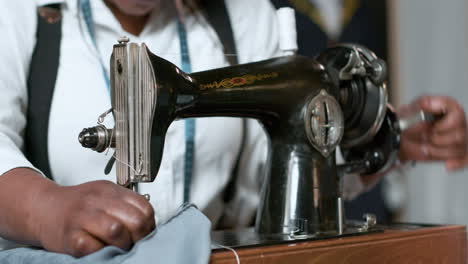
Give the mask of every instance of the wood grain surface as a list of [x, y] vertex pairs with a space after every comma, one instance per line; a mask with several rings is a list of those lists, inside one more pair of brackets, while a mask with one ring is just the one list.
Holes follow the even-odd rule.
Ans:
[[[364, 264], [368, 263], [395, 264], [467, 264], [467, 239], [465, 226], [441, 226], [411, 230], [386, 230], [385, 232], [367, 235], [288, 244], [240, 249], [236, 251], [240, 258], [240, 263], [245, 264], [294, 264], [298, 263], [315, 264], [329, 263], [344, 264]], [[237, 262], [233, 252], [226, 250], [217, 250], [212, 253], [210, 264], [236, 264]]]

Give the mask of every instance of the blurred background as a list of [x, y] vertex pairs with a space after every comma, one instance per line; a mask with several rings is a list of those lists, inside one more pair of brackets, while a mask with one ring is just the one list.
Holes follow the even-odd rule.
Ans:
[[[468, 0], [387, 0], [389, 33], [389, 57], [391, 68], [391, 90], [395, 105], [406, 103], [423, 94], [442, 94], [451, 96], [456, 98], [467, 112], [468, 108]], [[419, 163], [414, 167], [408, 167], [399, 174], [395, 173], [389, 176], [384, 183], [384, 192], [387, 205], [394, 210], [396, 219], [402, 221], [424, 223], [444, 223], [468, 225], [468, 170], [453, 172], [447, 172], [443, 164], [437, 163], [432, 163], [423, 164]]]

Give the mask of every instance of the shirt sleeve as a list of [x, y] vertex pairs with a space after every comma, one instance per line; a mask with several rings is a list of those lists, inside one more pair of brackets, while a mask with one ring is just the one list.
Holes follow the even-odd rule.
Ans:
[[35, 35], [37, 20], [36, 6], [34, 1], [0, 1], [0, 10], [4, 11], [0, 19], [0, 30], [3, 36], [3, 40], [0, 44], [0, 55], [2, 66], [0, 70], [0, 172], [0, 176], [14, 168], [23, 167], [34, 168], [22, 153], [23, 143], [23, 135], [26, 122], [27, 98], [27, 80], [29, 65], [35, 42]]

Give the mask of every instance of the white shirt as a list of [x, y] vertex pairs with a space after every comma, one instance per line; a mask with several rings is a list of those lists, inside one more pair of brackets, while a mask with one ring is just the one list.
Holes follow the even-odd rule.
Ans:
[[[84, 149], [78, 142], [77, 136], [84, 127], [94, 126], [98, 116], [111, 107], [109, 94], [102, 73], [98, 52], [94, 49], [82, 18], [77, 7], [77, 0], [48, 1], [43, 0], [39, 3], [64, 2], [62, 10], [62, 34], [59, 67], [50, 116], [48, 149], [52, 173], [56, 182], [63, 185], [75, 185], [94, 180], [105, 179], [115, 181], [115, 170], [108, 176], [104, 175], [104, 168], [110, 156]], [[25, 113], [27, 105], [26, 78], [35, 42], [37, 11], [35, 2], [28, 0], [0, 1], [0, 8], [5, 12], [0, 18], [0, 28], [5, 38], [0, 44], [0, 57], [4, 67], [0, 68], [0, 167], [0, 175], [16, 167], [33, 167], [21, 152], [23, 142], [22, 135], [25, 124]], [[196, 119], [195, 163], [191, 189], [191, 199], [213, 222], [218, 220], [224, 208], [222, 193], [230, 177], [240, 148], [242, 122], [239, 118], [214, 118]], [[178, 35], [173, 9], [167, 7], [151, 16], [150, 21], [139, 36], [133, 36], [124, 30], [102, 0], [91, 0], [99, 51], [107, 68], [113, 45], [120, 36], [127, 35], [134, 42], [145, 42], [152, 52], [178, 65], [181, 59]], [[227, 5], [232, 23], [240, 63], [262, 60], [278, 55], [278, 41], [275, 12], [268, 0], [228, 0]], [[140, 192], [149, 194], [159, 223], [163, 222], [174, 213], [181, 204], [183, 199], [184, 123], [176, 120], [167, 132], [162, 163], [156, 180], [152, 183], [140, 184]], [[243, 154], [238, 179], [238, 192], [230, 208], [233, 222], [242, 225], [250, 222], [258, 203], [261, 177], [266, 154], [266, 136], [255, 120], [249, 120], [245, 150]], [[189, 51], [194, 72], [228, 65], [222, 52], [222, 46], [215, 32], [199, 14], [186, 18]], [[346, 177], [350, 184], [345, 183], [345, 196], [355, 195], [363, 189], [357, 176]], [[108, 119], [107, 127], [112, 127], [112, 120]]]

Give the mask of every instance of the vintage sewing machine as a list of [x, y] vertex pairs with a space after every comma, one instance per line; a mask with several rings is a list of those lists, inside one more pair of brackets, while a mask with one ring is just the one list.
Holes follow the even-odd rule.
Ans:
[[[385, 86], [386, 70], [385, 63], [364, 47], [347, 44], [328, 49], [314, 59], [296, 55], [285, 56], [264, 61], [187, 74], [171, 63], [150, 52], [145, 45], [123, 41], [115, 45], [111, 61], [112, 99], [112, 112], [115, 119], [115, 128], [109, 129], [101, 125], [83, 130], [78, 138], [83, 146], [101, 152], [109, 148], [115, 148], [116, 152], [105, 171], [109, 171], [115, 159], [122, 161], [117, 163], [117, 184], [135, 189], [140, 182], [152, 182], [156, 178], [163, 153], [165, 134], [172, 121], [183, 118], [221, 116], [255, 118], [262, 124], [270, 139], [269, 168], [262, 192], [262, 202], [258, 210], [254, 235], [241, 235], [242, 244], [270, 241], [326, 237], [376, 231], [375, 218], [368, 214], [366, 221], [357, 225], [346, 221], [343, 210], [343, 200], [340, 187], [341, 178], [350, 173], [372, 174], [381, 172], [393, 164], [399, 147], [400, 128], [396, 115], [388, 108], [387, 93]], [[337, 165], [335, 153], [339, 145], [346, 161], [343, 165]]]
[[[355, 259], [346, 263], [379, 263], [374, 257], [393, 260], [402, 253], [401, 247], [407, 248], [405, 258], [413, 258], [414, 251], [421, 255], [420, 259], [432, 259], [445, 262], [449, 253], [450, 263], [463, 263], [466, 252], [466, 232], [464, 227], [440, 227], [432, 229], [419, 225], [402, 225], [390, 227], [378, 225], [375, 216], [368, 214], [363, 221], [345, 220], [341, 183], [348, 173], [374, 174], [384, 171], [394, 163], [399, 147], [400, 131], [418, 122], [429, 121], [434, 117], [423, 112], [401, 119], [389, 108], [384, 80], [386, 73], [386, 64], [364, 47], [347, 44], [328, 49], [314, 59], [295, 55], [190, 74], [185, 73], [171, 63], [150, 52], [144, 44], [128, 43], [124, 40], [115, 45], [111, 61], [112, 109], [99, 117], [100, 121], [106, 114], [113, 113], [116, 127], [109, 129], [102, 125], [84, 129], [78, 137], [83, 146], [101, 152], [109, 148], [115, 148], [115, 153], [104, 170], [108, 173], [116, 159], [117, 184], [136, 190], [139, 183], [155, 181], [161, 161], [165, 134], [172, 121], [190, 117], [224, 116], [254, 118], [262, 124], [270, 140], [267, 174], [261, 192], [261, 202], [257, 212], [255, 227], [241, 230], [216, 231], [212, 233], [213, 244], [242, 249], [240, 254], [254, 263], [303, 263], [322, 255], [316, 263], [332, 263], [341, 259]], [[232, 263], [232, 255], [218, 251], [212, 254], [212, 263]], [[338, 165], [335, 154], [339, 146], [346, 162]], [[356, 240], [328, 240], [347, 236], [360, 239]], [[299, 248], [296, 241], [319, 240], [311, 244], [303, 242]], [[269, 249], [256, 247], [270, 245]], [[368, 233], [376, 233], [371, 239]], [[326, 237], [328, 242], [320, 243]]]
[[[378, 226], [376, 217], [368, 213], [361, 222], [345, 218], [341, 185], [343, 178], [352, 173], [367, 174], [381, 173], [393, 165], [398, 154], [401, 131], [421, 121], [432, 121], [436, 117], [420, 111], [403, 118], [396, 116], [389, 104], [385, 85], [386, 65], [369, 50], [359, 45], [343, 44], [326, 50], [313, 59], [291, 53], [274, 59], [189, 74], [154, 54], [143, 44], [130, 43], [125, 37], [114, 46], [111, 62], [112, 109], [101, 115], [98, 126], [86, 128], [79, 134], [79, 141], [85, 147], [101, 152], [114, 147], [115, 152], [104, 171], [109, 173], [116, 159], [117, 183], [138, 192], [138, 184], [155, 181], [162, 158], [165, 134], [172, 121], [186, 118], [220, 116], [255, 118], [261, 123], [269, 138], [268, 168], [261, 192], [261, 202], [257, 212], [255, 228], [241, 230], [212, 232], [212, 239], [215, 244], [237, 248], [242, 247], [253, 248], [254, 252], [246, 251], [245, 255], [252, 260], [256, 254], [258, 263], [269, 260], [273, 263], [300, 263], [326, 248], [338, 253], [338, 258], [327, 253], [322, 263], [330, 263], [342, 258], [339, 247], [343, 242], [320, 244], [308, 251], [301, 247], [294, 253], [278, 254], [278, 251], [293, 252], [289, 246], [298, 241], [306, 241], [383, 232], [390, 227]], [[452, 257], [465, 256], [467, 250], [455, 250], [460, 245], [466, 245], [466, 231], [460, 227], [447, 227], [449, 237], [435, 229], [429, 236], [426, 231], [412, 233], [405, 238], [392, 233], [373, 238], [387, 245], [418, 250], [413, 241], [427, 243], [433, 259], [450, 251]], [[352, 246], [356, 251], [350, 251], [345, 247], [344, 252], [361, 255], [354, 263], [364, 263], [370, 259], [361, 253], [363, 249], [377, 256], [391, 248], [370, 250], [365, 237], [361, 246]], [[110, 129], [101, 124], [104, 117], [112, 112], [116, 126]], [[280, 248], [255, 252], [255, 246], [274, 245], [286, 244]], [[399, 225], [396, 230], [419, 230], [420, 225]], [[211, 259], [213, 263], [226, 263], [231, 261], [219, 254]], [[337, 164], [337, 149], [341, 152], [345, 162]], [[396, 242], [389, 243], [386, 239], [393, 236]], [[286, 30], [296, 27], [291, 24]]]

